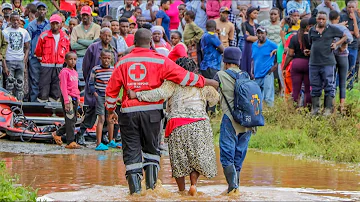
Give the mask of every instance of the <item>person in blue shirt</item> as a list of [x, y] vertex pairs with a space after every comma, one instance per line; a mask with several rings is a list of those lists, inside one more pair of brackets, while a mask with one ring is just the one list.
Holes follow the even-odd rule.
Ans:
[[[202, 54], [203, 52], [203, 59], [200, 64], [200, 71], [202, 75], [206, 78], [213, 79], [214, 77], [220, 69], [221, 67], [221, 59], [222, 59], [221, 55], [224, 51], [224, 47], [221, 42], [218, 36], [215, 32], [216, 32], [216, 22], [213, 20], [208, 20], [206, 23], [206, 29], [208, 31], [204, 33], [200, 41], [201, 49]], [[210, 113], [214, 113], [215, 111], [215, 106], [213, 107], [208, 107], [207, 111], [210, 111]]]
[[216, 29], [216, 23], [214, 20], [211, 20], [207, 21], [206, 26], [207, 32], [205, 32], [200, 41], [201, 49], [201, 50], [203, 54], [203, 59], [200, 65], [200, 70], [202, 75], [206, 78], [213, 79], [217, 72], [218, 71], [220, 70], [221, 66], [221, 54], [223, 53], [224, 49], [224, 48], [217, 34], [215, 33]]
[[257, 28], [256, 33], [258, 40], [252, 46], [253, 73], [255, 80], [261, 88], [264, 100], [268, 106], [272, 107], [274, 103], [274, 77], [273, 73], [277, 68], [277, 63], [275, 60], [275, 56], [277, 49], [277, 45], [272, 41], [267, 39], [267, 29], [261, 26]]
[[37, 19], [30, 22], [27, 28], [27, 30], [31, 38], [30, 48], [29, 59], [29, 78], [30, 88], [29, 92], [30, 96], [30, 101], [33, 102], [37, 102], [37, 98], [39, 93], [39, 85], [38, 87], [40, 76], [40, 67], [41, 67], [40, 63], [37, 58], [34, 54], [38, 39], [41, 33], [47, 30], [50, 30], [50, 24], [48, 20], [46, 18], [47, 9], [47, 5], [43, 2], [39, 2], [37, 5], [37, 9], [38, 17]]
[[160, 5], [160, 10], [157, 12], [156, 17], [156, 25], [164, 27], [165, 33], [168, 39], [170, 39], [170, 32], [169, 28], [170, 24], [170, 17], [164, 12], [170, 8], [170, 0], [161, 0]]

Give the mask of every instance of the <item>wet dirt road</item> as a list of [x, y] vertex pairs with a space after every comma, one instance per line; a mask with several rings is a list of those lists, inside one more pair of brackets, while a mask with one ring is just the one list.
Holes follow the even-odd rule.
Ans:
[[161, 161], [161, 171], [158, 176], [163, 185], [154, 191], [143, 192], [143, 196], [129, 196], [125, 176], [125, 170], [119, 150], [112, 150], [105, 152], [96, 152], [92, 149], [85, 149], [81, 151], [68, 152], [54, 145], [48, 145], [20, 143], [23, 148], [36, 147], [30, 154], [9, 153], [3, 152], [3, 144], [9, 146], [14, 143], [1, 140], [0, 159], [4, 160], [11, 174], [19, 174], [20, 184], [32, 186], [39, 189], [39, 195], [45, 195], [47, 200], [84, 200], [88, 201], [111, 200], [131, 200], [135, 201], [152, 200], [276, 200], [282, 200], [286, 201], [293, 200], [360, 200], [360, 173], [357, 165], [334, 164], [317, 161], [301, 159], [296, 157], [265, 153], [250, 150], [245, 161], [241, 174], [241, 195], [227, 196], [222, 194], [226, 189], [226, 183], [219, 160], [219, 152], [217, 148], [218, 170], [218, 176], [212, 179], [200, 178], [198, 185], [199, 196], [192, 197], [177, 193], [175, 180], [171, 176], [171, 168], [168, 156], [162, 156]]

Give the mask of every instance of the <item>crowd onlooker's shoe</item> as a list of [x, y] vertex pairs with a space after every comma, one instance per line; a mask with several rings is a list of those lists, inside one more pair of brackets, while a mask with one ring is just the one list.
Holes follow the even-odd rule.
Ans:
[[45, 103], [49, 101], [47, 100], [43, 100], [39, 98], [37, 98], [37, 101], [41, 103]]
[[116, 148], [122, 147], [122, 144], [121, 143], [117, 143], [113, 140], [112, 139], [108, 145], [107, 143], [107, 147]]
[[95, 151], [103, 151], [108, 150], [108, 146], [107, 146], [102, 143], [100, 143], [95, 149]]
[[64, 147], [67, 149], [79, 149], [82, 147], [75, 142], [72, 142]]

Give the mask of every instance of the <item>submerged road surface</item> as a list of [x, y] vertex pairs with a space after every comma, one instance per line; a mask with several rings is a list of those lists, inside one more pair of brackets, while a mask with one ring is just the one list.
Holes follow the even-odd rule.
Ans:
[[219, 160], [219, 152], [216, 148], [218, 163], [218, 175], [211, 179], [200, 178], [198, 185], [198, 195], [194, 197], [189, 196], [185, 193], [178, 193], [175, 181], [171, 176], [171, 170], [169, 157], [164, 155], [161, 159], [161, 171], [159, 175], [159, 185], [155, 191], [145, 191], [139, 196], [129, 196], [125, 175], [125, 168], [122, 161], [121, 150], [115, 149], [104, 152], [95, 152], [93, 147], [77, 150], [66, 150], [59, 146], [48, 144], [12, 142], [5, 140], [0, 140], [0, 159], [5, 160], [9, 173], [19, 175], [20, 184], [29, 185], [39, 190], [40, 199], [63, 201], [101, 201], [120, 200], [133, 201], [156, 200], [254, 200], [290, 201], [299, 200], [360, 200], [360, 174], [358, 166], [351, 164], [336, 164], [304, 159], [296, 157], [265, 153], [250, 150], [245, 161], [241, 174], [241, 181], [240, 194], [225, 195], [226, 183]]

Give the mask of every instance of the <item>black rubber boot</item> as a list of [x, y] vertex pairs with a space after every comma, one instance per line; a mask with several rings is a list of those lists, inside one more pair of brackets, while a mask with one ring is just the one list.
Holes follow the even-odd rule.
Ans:
[[330, 116], [332, 114], [333, 106], [333, 99], [335, 99], [331, 96], [325, 96], [324, 101], [324, 106], [325, 110], [323, 115], [326, 116]]
[[128, 182], [130, 193], [131, 195], [135, 193], [138, 194], [140, 194], [141, 190], [141, 178], [140, 174], [136, 173], [135, 174], [131, 174], [126, 176], [126, 178]]
[[158, 167], [155, 165], [149, 165], [145, 167], [145, 177], [146, 185], [146, 189], [155, 189], [158, 176]]
[[312, 106], [311, 115], [318, 115], [320, 108], [320, 97], [312, 97]]
[[235, 189], [239, 188], [238, 187], [238, 179], [236, 170], [234, 166], [235, 165], [230, 165], [224, 168], [223, 167], [224, 174], [226, 178], [226, 180], [228, 184], [228, 193], [229, 193]]

